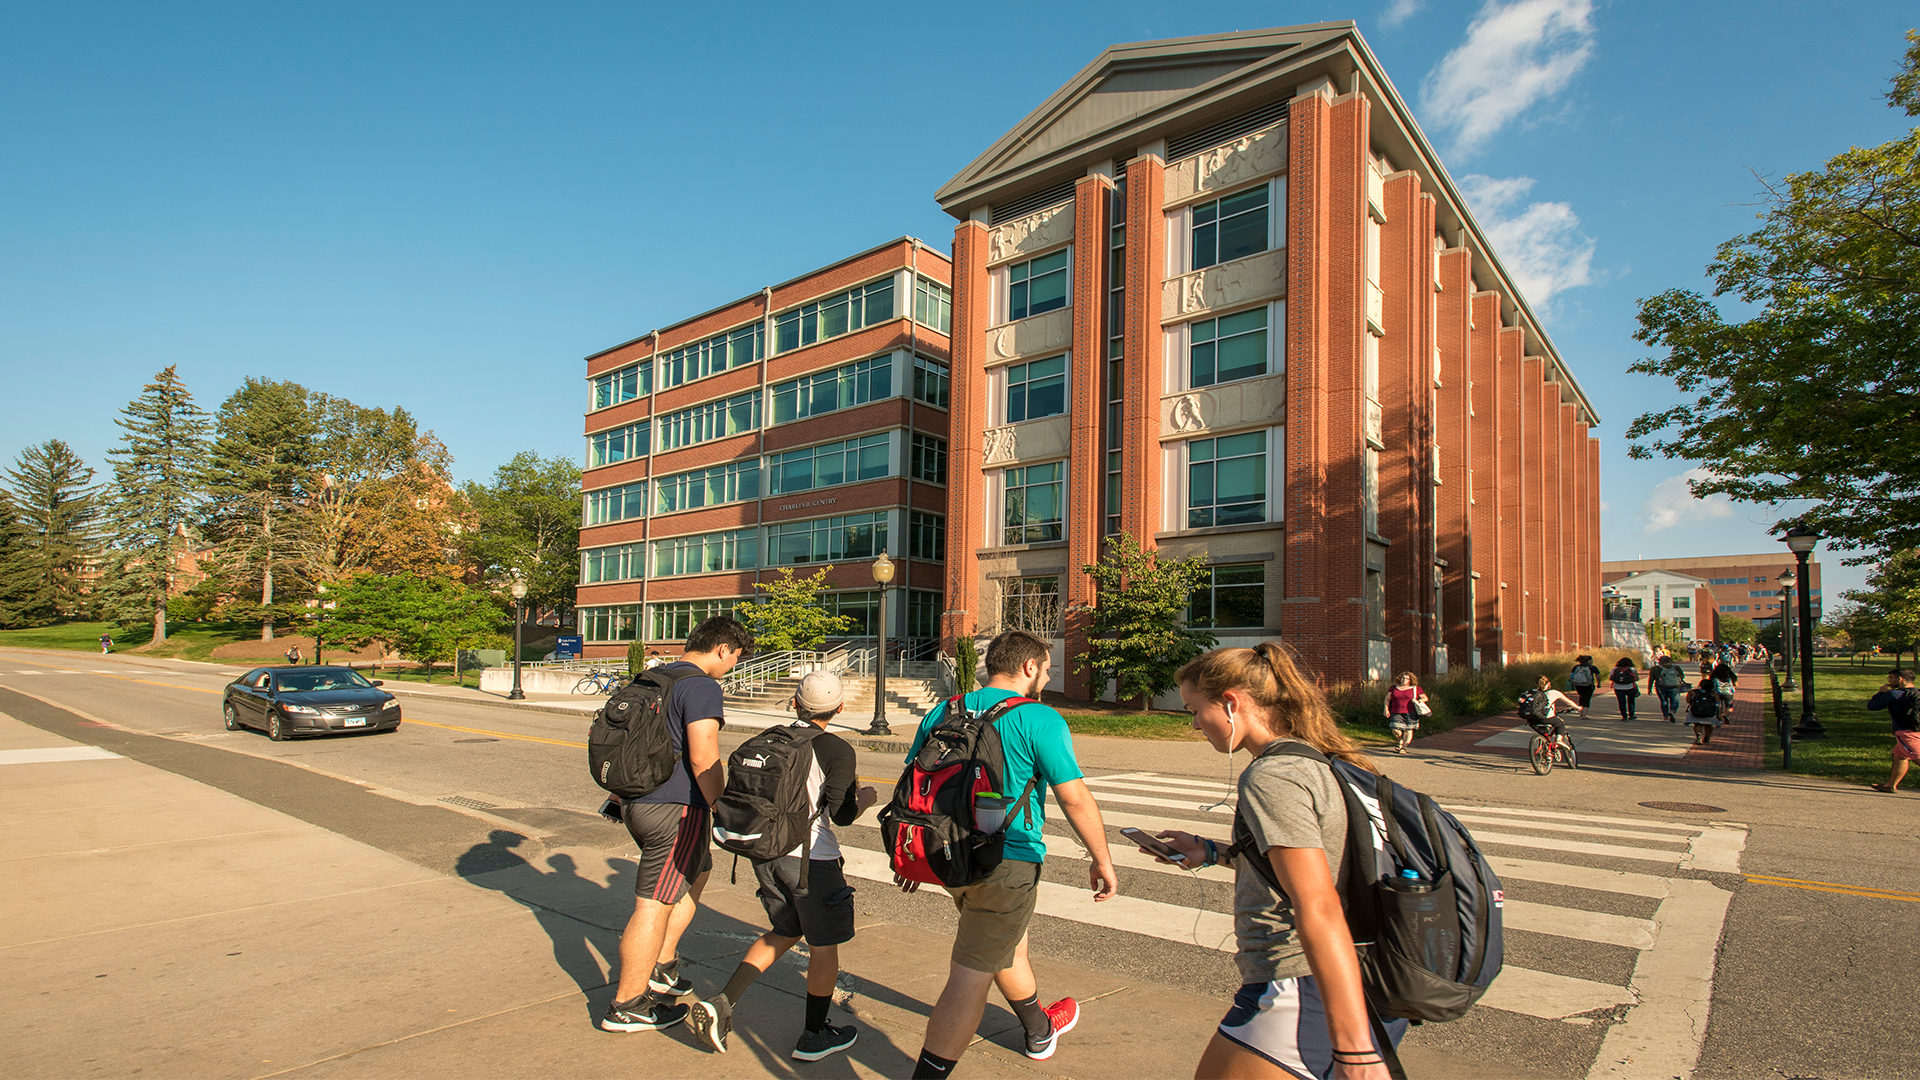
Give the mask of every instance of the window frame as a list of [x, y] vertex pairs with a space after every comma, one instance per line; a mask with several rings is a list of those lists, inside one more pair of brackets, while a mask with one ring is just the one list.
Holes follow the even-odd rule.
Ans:
[[[651, 456], [651, 417], [591, 432], [586, 437], [586, 470], [598, 469]], [[631, 446], [637, 443], [641, 448], [638, 452], [624, 451], [619, 458], [601, 459], [602, 445], [611, 446], [611, 437], [616, 433], [626, 436], [622, 445]]]
[[[815, 518], [797, 519], [768, 523], [764, 528], [766, 543], [766, 568], [808, 566], [855, 560], [876, 560], [881, 552], [891, 553], [890, 512], [884, 509]], [[788, 562], [781, 548], [781, 540], [800, 535], [808, 536], [808, 556]], [[857, 529], [867, 529], [869, 551], [859, 554], [848, 541]], [[836, 538], [841, 545], [835, 550]]]
[[[998, 486], [998, 520], [1003, 547], [1039, 543], [1063, 542], [1066, 538], [1064, 524], [1068, 514], [1065, 460], [1056, 460], [1007, 467], [1000, 470]], [[1010, 519], [1014, 490], [1024, 491], [1041, 486], [1058, 487], [1057, 500], [1058, 517], [1051, 519], [1027, 520], [1024, 509], [1028, 501], [1022, 494], [1023, 520], [1017, 526]], [[1038, 484], [1029, 482], [1030, 473], [1037, 469], [1057, 469], [1057, 478], [1041, 480]], [[1054, 529], [1055, 535], [1032, 535], [1034, 529]], [[1020, 530], [1019, 539], [1014, 536], [1015, 529]], [[1014, 484], [1016, 473], [1020, 483]]]
[[922, 275], [915, 274], [914, 321], [945, 336], [951, 336], [952, 287]]
[[[885, 478], [893, 476], [893, 429], [767, 454], [767, 480], [764, 486], [767, 496], [787, 495]], [[817, 462], [821, 451], [829, 447], [838, 447], [842, 455], [853, 454], [857, 462], [869, 449], [882, 445], [886, 448], [884, 472], [871, 475], [864, 474], [849, 478], [843, 455], [841, 479], [831, 483], [821, 483]], [[812, 470], [812, 483], [807, 487], [790, 489], [784, 486], [785, 464], [790, 460], [797, 461], [800, 454], [807, 454], [816, 463]]]
[[[646, 570], [651, 579], [754, 570], [759, 568], [759, 529], [755, 527], [662, 537], [651, 541]], [[717, 546], [720, 551], [722, 565], [716, 568], [708, 567], [708, 552]], [[663, 570], [660, 565], [663, 554], [671, 557], [674, 568]], [[685, 569], [691, 557], [697, 568]]]
[[[1285, 341], [1286, 301], [1282, 298], [1233, 309], [1208, 312], [1202, 317], [1190, 320], [1170, 329], [1173, 347], [1167, 350], [1172, 361], [1166, 369], [1166, 385], [1173, 390], [1181, 391], [1231, 385], [1253, 379], [1284, 374], [1286, 369]], [[1265, 310], [1265, 326], [1260, 332], [1265, 334], [1264, 363], [1261, 373], [1224, 380], [1218, 379], [1218, 322], [1257, 310]], [[1201, 344], [1215, 344], [1214, 365], [1215, 381], [1197, 385], [1193, 380], [1193, 350]], [[1213, 323], [1215, 336], [1207, 342], [1194, 342], [1195, 327]], [[1233, 336], [1241, 337], [1254, 331], [1243, 331]]]
[[[1162, 529], [1169, 532], [1180, 533], [1227, 527], [1281, 526], [1284, 522], [1285, 492], [1285, 428], [1283, 424], [1203, 433], [1192, 439], [1162, 443], [1163, 499]], [[1264, 431], [1266, 464], [1264, 478], [1266, 492], [1264, 516], [1260, 521], [1207, 526], [1190, 525], [1191, 479], [1191, 450], [1194, 443], [1255, 433]]]
[[908, 476], [917, 481], [944, 486], [948, 483], [948, 440], [927, 433], [912, 431], [909, 437]]
[[[1221, 563], [1209, 565], [1207, 583], [1194, 590], [1192, 596], [1197, 597], [1203, 592], [1207, 593], [1209, 615], [1205, 617], [1207, 626], [1212, 629], [1227, 630], [1264, 630], [1266, 626], [1266, 562], [1248, 563]], [[1260, 597], [1260, 616], [1258, 622], [1226, 624], [1215, 621], [1221, 605], [1219, 595], [1222, 589], [1253, 591], [1253, 586], [1244, 582], [1221, 585], [1219, 578], [1222, 571], [1245, 571], [1250, 569], [1259, 571], [1260, 579], [1257, 589]], [[1191, 597], [1184, 621], [1191, 625], [1198, 625]]]
[[[995, 277], [1000, 289], [994, 312], [1004, 315], [997, 324], [1011, 323], [1071, 307], [1073, 299], [1073, 246], [1068, 244], [1061, 247], [1007, 263], [995, 268]], [[1036, 311], [1030, 299], [1033, 281], [1049, 278], [1056, 274], [1062, 275], [1062, 290], [1060, 303]], [[1032, 264], [1061, 256], [1061, 266], [1044, 271], [1036, 278], [1032, 273]], [[1023, 287], [1023, 306], [1016, 315], [1015, 292]], [[1016, 279], [1015, 273], [1024, 267], [1027, 275]]]
[[946, 550], [946, 515], [911, 509], [908, 515], [907, 557], [918, 560], [944, 563]]
[[[652, 357], [588, 378], [589, 398], [587, 413], [596, 412], [648, 396], [652, 393]], [[633, 375], [634, 392], [619, 397], [618, 388], [622, 380], [621, 376]], [[606, 401], [602, 401], [602, 389], [608, 390]]]
[[[1070, 405], [1072, 364], [1070, 353], [1063, 353], [1002, 365], [993, 369], [1000, 424], [1022, 423], [1066, 414]], [[1035, 415], [1031, 412], [1034, 378], [1024, 377], [1016, 384], [1014, 377], [1016, 369], [1026, 376], [1035, 365], [1059, 361], [1061, 365], [1060, 373], [1041, 376], [1044, 381], [1059, 380], [1060, 394], [1060, 407], [1058, 411]], [[1022, 386], [1021, 417], [1013, 417], [1014, 385]]]
[[[901, 317], [895, 272], [890, 272], [885, 276], [867, 281], [836, 293], [810, 300], [775, 313], [770, 321], [773, 326], [772, 355], [780, 355], [842, 337]], [[840, 307], [845, 303], [845, 322], [840, 329], [828, 332], [828, 323], [832, 309]], [[872, 301], [883, 291], [888, 299], [887, 314], [877, 316], [872, 313]], [[793, 325], [792, 344], [786, 344], [788, 324]]]
[[[659, 389], [664, 390], [694, 382], [740, 367], [763, 361], [766, 357], [766, 328], [764, 320], [757, 319], [709, 337], [659, 353], [656, 359], [660, 360], [656, 381]], [[734, 357], [735, 341], [744, 337], [749, 341], [747, 359]], [[717, 355], [727, 362], [717, 365], [713, 362]]]
[[[1167, 241], [1166, 248], [1167, 276], [1176, 277], [1271, 252], [1285, 250], [1287, 246], [1287, 216], [1288, 172], [1282, 171], [1210, 197], [1193, 201], [1167, 212]], [[1195, 210], [1238, 196], [1263, 186], [1267, 188], [1267, 234], [1265, 246], [1261, 251], [1200, 266], [1194, 265]], [[1217, 238], [1214, 250], [1218, 255]]]
[[[653, 478], [654, 493], [653, 516], [659, 516], [753, 500], [761, 497], [760, 460], [755, 458], [744, 461], [728, 462]], [[669, 491], [688, 488], [691, 482], [700, 483], [703, 497], [715, 481], [716, 475], [723, 486], [722, 494], [732, 493], [734, 497], [668, 507], [663, 502]], [[752, 492], [741, 492], [742, 487], [752, 487]], [[746, 477], [753, 477], [750, 484], [746, 482]], [[699, 481], [689, 481], [693, 477], [699, 477]]]
[[[621, 484], [585, 490], [582, 494], [582, 527], [587, 528], [629, 520], [645, 518], [647, 514], [649, 492], [647, 480], [643, 479]], [[601, 518], [595, 518], [595, 505], [602, 503], [611, 504], [617, 501], [623, 509], [634, 496], [629, 493], [638, 488], [639, 509], [637, 513]]]
[[[657, 452], [664, 453], [757, 431], [763, 426], [762, 394], [757, 388], [722, 398], [716, 398], [657, 416], [655, 435], [658, 441]], [[684, 438], [669, 445], [669, 439], [677, 434]]]
[[[772, 386], [769, 391], [771, 424], [777, 425], [888, 399], [896, 396], [893, 375], [895, 353], [887, 352], [830, 368], [808, 373]], [[792, 416], [782, 416], [782, 398], [792, 399], [794, 412]], [[816, 408], [824, 391], [832, 402], [826, 408]], [[875, 393], [876, 382], [885, 380], [884, 393]], [[808, 408], [803, 411], [800, 407], [803, 399]]]

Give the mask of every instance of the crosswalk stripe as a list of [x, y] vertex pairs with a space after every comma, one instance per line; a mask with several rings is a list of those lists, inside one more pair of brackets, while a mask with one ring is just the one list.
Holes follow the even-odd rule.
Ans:
[[1572, 864], [1531, 860], [1487, 854], [1488, 863], [1502, 880], [1512, 879], [1661, 899], [1670, 894], [1670, 888], [1666, 879], [1655, 876], [1624, 871], [1606, 870]]
[[1625, 987], [1505, 965], [1478, 1004], [1492, 1008], [1547, 1019], [1560, 1019], [1582, 1013], [1633, 1002], [1636, 996]]
[[1573, 825], [1556, 822], [1506, 819], [1488, 815], [1455, 813], [1455, 817], [1464, 822], [1522, 827], [1543, 831], [1605, 836], [1673, 843], [1686, 843], [1690, 838], [1686, 836], [1618, 829], [1595, 826]]
[[1112, 802], [1133, 805], [1151, 806], [1217, 815], [1230, 818], [1234, 812], [1231, 808], [1221, 809], [1207, 809], [1213, 803], [1207, 802], [1181, 801], [1090, 788], [1102, 805]]
[[1658, 927], [1652, 920], [1508, 899], [1503, 906], [1503, 924], [1506, 928], [1598, 943], [1623, 946], [1642, 950], [1652, 947]]
[[1500, 844], [1568, 853], [1594, 855], [1657, 862], [1678, 866], [1687, 853], [1679, 851], [1652, 849], [1589, 842], [1569, 839], [1549, 838], [1476, 830], [1474, 837], [1479, 844]]
[[[1109, 788], [1132, 791], [1158, 792], [1164, 794], [1187, 794], [1182, 788], [1159, 783], [1121, 781], [1115, 782], [1104, 778], [1098, 781], [1089, 781], [1089, 787], [1097, 791]], [[1203, 796], [1212, 796], [1215, 802], [1235, 794], [1230, 790], [1215, 788], [1196, 789], [1195, 794]]]
[[1463, 812], [1504, 815], [1508, 817], [1543, 818], [1606, 824], [1613, 824], [1696, 833], [1707, 827], [1706, 823], [1686, 823], [1557, 812], [1524, 808], [1445, 804], [1445, 808], [1457, 816]]
[[1097, 777], [1087, 777], [1086, 782], [1090, 785], [1112, 782], [1131, 781], [1153, 783], [1163, 790], [1169, 785], [1180, 788], [1194, 788], [1216, 795], [1232, 793], [1234, 785], [1214, 781], [1165, 776], [1148, 773], [1134, 774], [1115, 774]]

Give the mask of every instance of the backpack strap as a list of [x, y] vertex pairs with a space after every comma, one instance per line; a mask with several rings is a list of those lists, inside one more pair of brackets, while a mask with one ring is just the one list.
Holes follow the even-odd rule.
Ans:
[[[1030, 777], [1018, 800], [1009, 806], [1007, 815], [993, 835], [1002, 835], [1023, 810], [1027, 815], [1029, 828], [1034, 825], [1034, 816], [1030, 801], [1032, 793], [1037, 787], [1038, 779], [1036, 775]], [[1013, 709], [1023, 705], [1037, 703], [1034, 699], [1018, 696], [1014, 696], [995, 703], [980, 718], [983, 727], [992, 725]]]

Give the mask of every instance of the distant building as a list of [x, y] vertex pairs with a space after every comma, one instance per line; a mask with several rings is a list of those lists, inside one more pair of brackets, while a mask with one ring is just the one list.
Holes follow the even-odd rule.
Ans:
[[[1780, 574], [1790, 569], [1797, 571], [1794, 556], [1783, 547], [1781, 551], [1747, 555], [1706, 556], [1601, 562], [1602, 582], [1616, 584], [1629, 576], [1654, 570], [1671, 571], [1703, 579], [1719, 613], [1750, 619], [1763, 628], [1780, 620]], [[1822, 617], [1821, 564], [1810, 557], [1809, 566], [1812, 614], [1816, 620]], [[1650, 606], [1642, 613], [1651, 618]], [[1700, 638], [1714, 635], [1694, 634]]]
[[1637, 601], [1638, 613], [1643, 622], [1660, 619], [1671, 623], [1687, 639], [1719, 640], [1719, 608], [1707, 580], [1669, 570], [1646, 570], [1610, 581], [1608, 585], [1629, 602]]

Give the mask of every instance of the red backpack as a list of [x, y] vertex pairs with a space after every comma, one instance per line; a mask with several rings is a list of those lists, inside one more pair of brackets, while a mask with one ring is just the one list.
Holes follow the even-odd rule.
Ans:
[[929, 731], [919, 752], [905, 767], [888, 805], [878, 818], [893, 872], [909, 880], [949, 887], [965, 886], [983, 879], [1001, 863], [1007, 826], [1027, 807], [1038, 778], [1031, 778], [1017, 800], [1011, 800], [999, 789], [1005, 774], [1005, 756], [995, 722], [1009, 711], [1034, 700], [1018, 696], [999, 701], [980, 715], [969, 712], [961, 695], [948, 699], [942, 720]]

